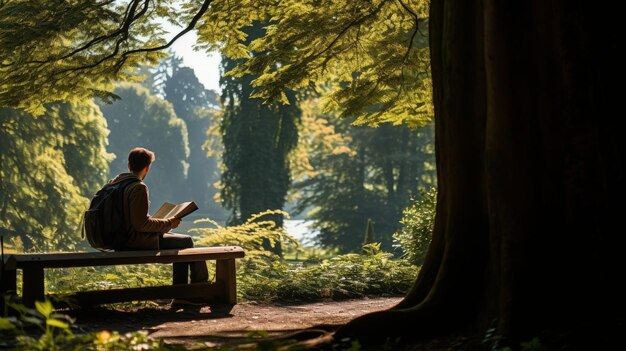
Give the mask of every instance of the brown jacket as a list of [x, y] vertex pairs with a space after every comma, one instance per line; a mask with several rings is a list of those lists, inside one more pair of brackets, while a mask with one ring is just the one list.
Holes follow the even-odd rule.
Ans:
[[[126, 243], [122, 249], [137, 250], [159, 250], [159, 235], [172, 229], [171, 221], [167, 219], [160, 219], [152, 218], [149, 214], [149, 193], [147, 185], [140, 180], [127, 186], [124, 191], [123, 202], [124, 219], [128, 235]], [[122, 173], [109, 182], [116, 183], [131, 178], [139, 179], [132, 173]]]

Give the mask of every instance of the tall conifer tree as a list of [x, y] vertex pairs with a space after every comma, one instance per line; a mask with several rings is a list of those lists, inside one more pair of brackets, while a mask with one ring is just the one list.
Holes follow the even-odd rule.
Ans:
[[[221, 130], [224, 148], [223, 160], [225, 169], [222, 175], [223, 188], [222, 193], [223, 204], [232, 211], [230, 223], [241, 223], [256, 213], [269, 209], [282, 209], [290, 183], [290, 173], [288, 154], [295, 147], [298, 138], [297, 129], [297, 122], [302, 111], [296, 106], [295, 94], [291, 92], [286, 93], [290, 105], [274, 106], [265, 105], [260, 99], [250, 98], [253, 91], [251, 83], [256, 77], [250, 75], [235, 77], [224, 75], [221, 80], [222, 92], [222, 100], [224, 108]], [[245, 29], [249, 42], [262, 36], [264, 32], [259, 22]], [[241, 62], [224, 57], [222, 64], [223, 72], [227, 72]], [[283, 224], [283, 217], [277, 214], [273, 219], [279, 225]]]
[[208, 155], [203, 146], [207, 140], [207, 132], [214, 122], [211, 117], [218, 105], [218, 96], [216, 92], [205, 88], [191, 68], [182, 66], [182, 62], [179, 58], [173, 57], [163, 66], [169, 71], [164, 78], [163, 87], [164, 98], [172, 104], [177, 116], [185, 122], [187, 126], [189, 145], [189, 168], [185, 186], [188, 198], [193, 198], [201, 207], [203, 213], [207, 213], [212, 218], [225, 216], [224, 211], [213, 198], [217, 190], [212, 185], [219, 180], [218, 163], [217, 158]]

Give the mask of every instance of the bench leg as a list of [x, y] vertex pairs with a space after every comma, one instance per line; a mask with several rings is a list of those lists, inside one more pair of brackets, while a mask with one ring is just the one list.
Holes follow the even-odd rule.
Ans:
[[173, 263], [173, 284], [186, 284], [188, 283], [189, 271], [189, 264], [185, 262], [181, 262], [183, 263]]
[[0, 316], [5, 316], [7, 313], [7, 309], [5, 305], [5, 299], [9, 296], [15, 296], [17, 292], [17, 271], [14, 269], [8, 269], [0, 272], [1, 277], [0, 280]]
[[44, 301], [44, 279], [43, 268], [39, 267], [35, 267], [31, 268], [23, 268], [23, 304], [28, 307], [34, 307], [35, 301]]
[[216, 282], [221, 284], [223, 288], [223, 292], [220, 298], [219, 297], [220, 302], [231, 304], [237, 304], [236, 281], [236, 274], [235, 259], [225, 259], [223, 260], [217, 260], [216, 265]]
[[16, 294], [17, 286], [17, 271], [14, 269], [8, 269], [1, 272], [2, 277], [2, 281], [0, 283], [2, 287], [2, 294]]

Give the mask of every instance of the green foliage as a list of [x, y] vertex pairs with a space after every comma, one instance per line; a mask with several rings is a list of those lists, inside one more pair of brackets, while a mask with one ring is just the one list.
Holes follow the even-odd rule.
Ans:
[[[39, 350], [43, 351], [90, 350], [97, 351], [130, 350], [184, 350], [182, 346], [168, 345], [162, 341], [149, 338], [146, 331], [133, 332], [122, 335], [116, 332], [103, 331], [85, 334], [75, 334], [72, 330], [74, 320], [68, 316], [55, 312], [52, 303], [47, 300], [43, 302], [36, 301], [36, 309], [31, 309], [19, 304], [10, 304], [10, 307], [19, 313], [18, 317], [0, 318], [0, 334], [2, 338], [0, 342], [0, 348], [9, 347], [13, 350], [22, 351], [28, 351]], [[39, 332], [27, 331], [27, 327], [34, 327], [39, 328]]]
[[[213, 10], [198, 23], [199, 38], [211, 48], [220, 48], [223, 54], [234, 59], [247, 59], [244, 64], [228, 72], [232, 76], [254, 75], [255, 96], [268, 101], [288, 102], [286, 93], [289, 89], [317, 91], [322, 84], [332, 90], [327, 100], [328, 109], [342, 111], [343, 116], [359, 116], [358, 123], [405, 123], [413, 127], [422, 126], [432, 119], [431, 86], [426, 32], [428, 5], [426, 1], [403, 1], [293, 0], [276, 2], [262, 1], [242, 1], [235, 7], [225, 0], [217, 0], [211, 4]], [[251, 41], [245, 29], [257, 21], [268, 23], [265, 36]]]
[[238, 261], [237, 279], [239, 296], [245, 300], [280, 301], [307, 301], [325, 298], [353, 298], [368, 295], [400, 295], [408, 291], [417, 274], [418, 268], [401, 260], [393, 260], [391, 254], [382, 252], [379, 244], [369, 244], [364, 247], [365, 255], [351, 254], [334, 257], [311, 265], [290, 264], [279, 256], [265, 249], [264, 242], [268, 241], [272, 243], [279, 240], [286, 246], [293, 245], [297, 248], [297, 242], [286, 234], [282, 228], [276, 226], [272, 219], [261, 220], [266, 216], [271, 217], [275, 211], [267, 211], [253, 217], [243, 224], [235, 226], [223, 227], [209, 220], [196, 221], [210, 223], [215, 227], [194, 229], [202, 238], [196, 241], [201, 245], [240, 245], [246, 250], [246, 257]]
[[87, 343], [80, 350], [109, 351], [139, 350], [168, 351], [180, 351], [187, 350], [182, 345], [166, 344], [163, 340], [150, 338], [147, 331], [138, 331], [127, 333], [121, 336], [118, 332], [100, 331], [100, 332], [87, 334], [84, 339], [91, 339], [91, 346]]
[[[0, 5], [0, 27], [4, 28], [0, 40], [0, 106], [23, 107], [42, 114], [44, 102], [63, 100], [80, 101], [96, 96], [111, 97], [112, 81], [137, 79], [135, 69], [143, 64], [155, 64], [165, 55], [157, 49], [165, 48], [164, 31], [160, 24], [165, 21], [183, 25], [193, 24], [198, 18], [199, 49], [218, 49], [232, 60], [245, 60], [244, 66], [227, 68], [231, 75], [253, 74], [256, 96], [264, 100], [289, 102], [288, 91], [318, 91], [321, 85], [332, 90], [327, 100], [329, 109], [342, 111], [344, 116], [359, 116], [358, 123], [405, 123], [413, 127], [425, 125], [432, 117], [431, 86], [426, 33], [428, 2], [421, 0], [398, 1], [394, 0], [359, 1], [337, 0], [239, 1], [236, 7], [226, 0], [196, 2], [171, 0], [114, 2], [52, 2], [45, 0], [14, 0]], [[257, 23], [267, 23], [264, 37], [250, 36], [248, 29]]]
[[10, 245], [17, 249], [45, 251], [55, 248], [74, 248], [80, 240], [78, 227], [83, 211], [88, 205], [88, 198], [106, 178], [110, 156], [105, 150], [107, 130], [104, 118], [95, 103], [57, 103], [47, 105], [47, 112], [37, 117], [23, 111], [0, 108], [0, 234], [4, 235]]
[[90, 198], [101, 186], [108, 174], [109, 163], [115, 156], [106, 152], [108, 131], [106, 122], [99, 108], [92, 102], [79, 104], [53, 104], [48, 109], [48, 113], [61, 117], [62, 126], [59, 132], [63, 134], [63, 155], [68, 173], [74, 180], [84, 197]]
[[348, 254], [335, 257], [317, 264], [306, 266], [290, 265], [280, 261], [275, 261], [268, 265], [262, 266], [250, 261], [244, 262], [242, 271], [238, 276], [238, 283], [244, 287], [241, 292], [243, 298], [251, 300], [274, 301], [308, 301], [326, 298], [340, 299], [361, 297], [369, 295], [380, 295], [384, 296], [405, 294], [412, 285], [418, 273], [418, 268], [403, 261], [392, 259], [392, 254], [381, 252], [379, 244], [371, 244], [364, 247], [365, 254]]
[[181, 58], [173, 55], [162, 62], [158, 69], [165, 73], [162, 84], [162, 93], [166, 100], [172, 103], [178, 116], [186, 120], [199, 119], [204, 119], [205, 116], [195, 114], [195, 110], [199, 108], [206, 109], [219, 108], [219, 96], [217, 92], [205, 88], [196, 75], [192, 68], [184, 66]]
[[417, 263], [421, 262], [426, 254], [429, 245], [431, 241], [436, 209], [436, 188], [433, 187], [427, 191], [421, 192], [421, 197], [403, 211], [403, 217], [401, 221], [402, 226], [394, 235], [394, 246], [400, 248], [404, 251], [406, 257], [410, 262]]
[[84, 101], [97, 96], [110, 96], [111, 83], [121, 79], [133, 79], [133, 69], [140, 64], [157, 62], [164, 55], [158, 51], [151, 51], [133, 55], [127, 53], [137, 49], [162, 45], [164, 41], [161, 37], [164, 33], [155, 17], [174, 19], [178, 13], [171, 6], [172, 0], [123, 3], [118, 1], [60, 1], [38, 0], [15, 0], [0, 2], [0, 58], [0, 106], [20, 107], [37, 114], [44, 113], [44, 103], [55, 101]]
[[528, 341], [520, 342], [519, 347], [509, 344], [507, 347], [507, 342], [505, 337], [501, 335], [497, 334], [495, 326], [487, 329], [481, 343], [487, 348], [492, 351], [511, 351], [515, 350], [528, 351], [543, 351], [548, 349], [541, 341], [539, 337], [535, 337]]
[[381, 242], [385, 250], [392, 250], [392, 234], [397, 230], [402, 210], [408, 205], [411, 196], [421, 188], [429, 187], [434, 181], [434, 153], [432, 125], [412, 130], [405, 126], [382, 125], [377, 128], [350, 125], [347, 119], [338, 119], [336, 115], [321, 112], [316, 104], [304, 104], [303, 126], [301, 130], [304, 150], [297, 150], [299, 161], [296, 181], [294, 185], [298, 211], [306, 211], [320, 233], [315, 240], [323, 247], [336, 247], [345, 252], [358, 252], [363, 242], [363, 227], [369, 218], [376, 223], [377, 241]]
[[[3, 319], [2, 328], [0, 328], [0, 335], [3, 335], [3, 339], [17, 347], [18, 350], [81, 350], [80, 344], [83, 340], [74, 336], [70, 328], [70, 326], [73, 320], [67, 316], [61, 314], [55, 313], [52, 305], [49, 300], [44, 302], [36, 301], [36, 309], [30, 309], [18, 304], [9, 304], [9, 307], [15, 310], [19, 313], [19, 318], [12, 317]], [[39, 331], [39, 338], [28, 335], [24, 329], [28, 326], [35, 326]]]
[[[287, 92], [288, 106], [265, 106], [260, 99], [252, 98], [251, 76], [241, 77], [226, 76], [221, 79], [223, 112], [221, 126], [222, 142], [224, 147], [221, 200], [224, 206], [233, 211], [229, 223], [236, 224], [242, 223], [255, 214], [268, 209], [282, 209], [291, 181], [288, 155], [296, 146], [298, 139], [297, 123], [301, 113], [296, 104], [294, 92]], [[263, 30], [258, 22], [251, 27], [247, 27], [244, 31], [249, 40], [263, 36]], [[241, 62], [224, 57], [222, 64], [224, 71], [228, 71]], [[282, 217], [278, 215], [272, 219], [282, 227]]]
[[110, 151], [116, 155], [116, 159], [111, 163], [110, 177], [119, 173], [128, 172], [127, 163], [127, 155], [131, 148], [138, 146], [145, 147], [155, 152], [156, 160], [151, 167], [150, 174], [146, 177], [145, 182], [150, 188], [150, 195], [152, 203], [158, 207], [163, 201], [176, 202], [188, 200], [180, 190], [184, 185], [187, 177], [189, 149], [187, 127], [184, 121], [177, 117], [171, 104], [151, 94], [147, 89], [136, 84], [123, 83], [118, 86], [114, 92], [123, 99], [110, 105], [101, 104], [102, 111], [107, 120], [108, 126], [111, 131], [109, 138]]
[[288, 248], [285, 252], [283, 256], [284, 259], [291, 263], [296, 262], [299, 264], [311, 264], [318, 263], [324, 260], [332, 258], [340, 254], [337, 249], [331, 248], [330, 249], [317, 247], [313, 246], [301, 246], [296, 249], [292, 249]]
[[[19, 304], [11, 304], [12, 308], [19, 312], [19, 317], [0, 318], [0, 349], [9, 348], [16, 351], [32, 351], [36, 350], [47, 351], [83, 350], [94, 351], [121, 351], [130, 350], [177, 351], [188, 350], [183, 345], [167, 344], [162, 340], [149, 337], [147, 331], [135, 331], [121, 335], [115, 331], [102, 330], [97, 332], [83, 333], [74, 333], [74, 320], [68, 316], [54, 312], [54, 306], [48, 301], [36, 303], [36, 309], [29, 309]], [[245, 334], [248, 341], [245, 345], [204, 346], [199, 344], [190, 349], [222, 351], [249, 350], [282, 351], [303, 349], [303, 345], [296, 340], [290, 339], [285, 340], [272, 338], [266, 331], [255, 331]], [[344, 339], [332, 346], [333, 350], [355, 351], [360, 349], [360, 344], [356, 341]], [[35, 326], [40, 329], [38, 333], [25, 329], [30, 326]]]
[[196, 228], [189, 231], [193, 233], [199, 234], [200, 238], [195, 241], [201, 246], [209, 246], [234, 245], [242, 247], [246, 252], [246, 256], [242, 261], [271, 262], [281, 259], [274, 253], [267, 250], [267, 246], [263, 243], [269, 243], [271, 247], [279, 243], [283, 246], [298, 248], [299, 244], [296, 239], [287, 234], [282, 226], [278, 226], [272, 219], [278, 216], [283, 216], [288, 218], [288, 214], [280, 210], [268, 210], [254, 215], [241, 224], [224, 227], [214, 221], [207, 219], [196, 220], [194, 223], [207, 223], [213, 227]]

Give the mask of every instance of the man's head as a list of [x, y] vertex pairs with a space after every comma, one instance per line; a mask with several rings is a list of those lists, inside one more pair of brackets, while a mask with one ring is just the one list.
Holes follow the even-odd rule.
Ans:
[[128, 158], [128, 167], [131, 172], [136, 175], [143, 180], [148, 172], [151, 164], [155, 159], [155, 154], [151, 151], [145, 148], [137, 147], [132, 149], [129, 153]]

